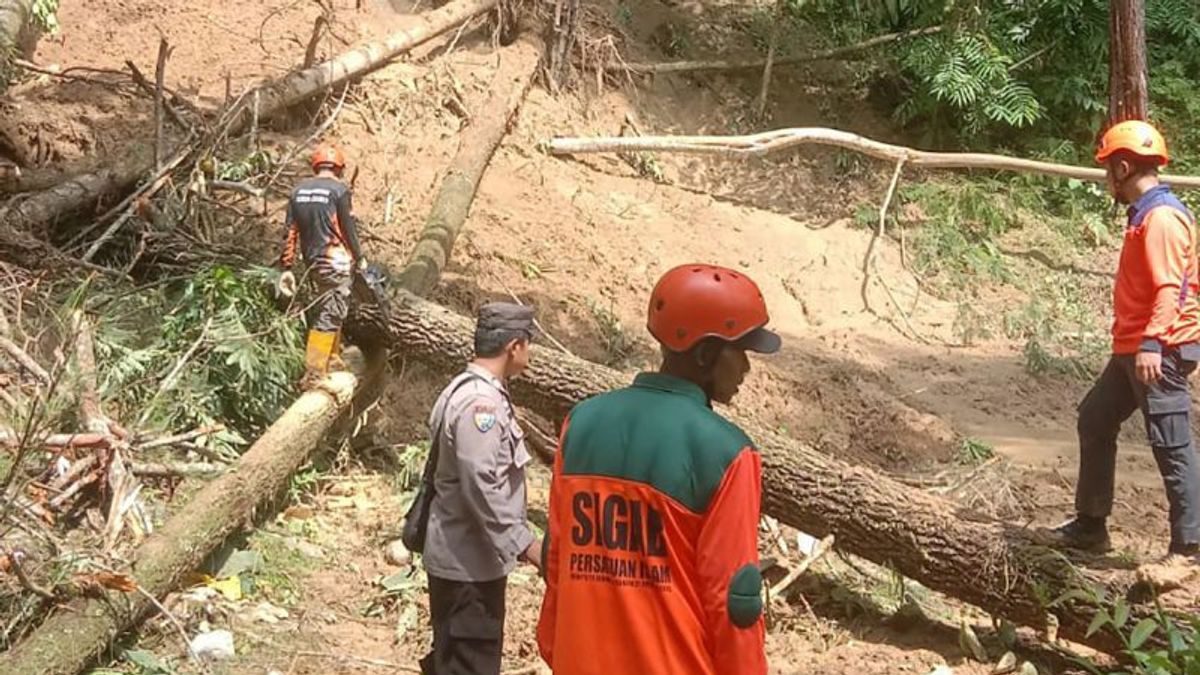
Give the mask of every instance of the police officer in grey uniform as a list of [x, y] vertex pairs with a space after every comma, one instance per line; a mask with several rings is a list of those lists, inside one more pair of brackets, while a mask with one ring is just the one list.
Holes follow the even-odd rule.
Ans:
[[423, 559], [428, 576], [434, 638], [432, 651], [421, 661], [422, 673], [442, 675], [484, 675], [500, 673], [507, 576], [521, 560], [540, 567], [541, 545], [526, 523], [525, 467], [531, 459], [507, 389], [507, 379], [520, 373], [528, 365], [530, 340], [534, 332], [532, 308], [508, 303], [491, 303], [480, 309], [474, 340], [475, 359], [441, 393], [430, 416], [430, 429], [439, 451]]

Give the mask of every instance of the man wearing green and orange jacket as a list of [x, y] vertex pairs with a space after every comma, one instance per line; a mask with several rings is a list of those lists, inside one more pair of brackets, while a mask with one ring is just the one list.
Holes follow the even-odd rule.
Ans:
[[543, 570], [547, 587], [538, 628], [539, 651], [555, 673], [570, 675], [637, 673], [641, 675], [759, 675], [767, 672], [757, 540], [761, 495], [761, 462], [752, 442], [742, 430], [712, 410], [711, 402], [729, 403], [751, 367], [745, 352], [773, 353], [780, 348], [780, 337], [764, 328], [769, 316], [759, 287], [745, 275], [725, 268], [698, 264], [672, 268], [657, 284], [650, 299], [648, 329], [663, 347], [660, 372], [640, 374], [630, 387], [587, 400], [577, 406], [565, 421], [553, 472]]

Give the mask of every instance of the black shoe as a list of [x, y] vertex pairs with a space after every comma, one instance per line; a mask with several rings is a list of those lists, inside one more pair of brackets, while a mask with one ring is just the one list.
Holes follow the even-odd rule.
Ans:
[[1112, 549], [1111, 540], [1103, 520], [1094, 520], [1076, 517], [1052, 529], [1043, 530], [1043, 534], [1049, 539], [1052, 545], [1097, 553], [1106, 553]]
[[1179, 544], [1172, 541], [1168, 551], [1168, 555], [1176, 555], [1200, 559], [1200, 543], [1193, 543]]

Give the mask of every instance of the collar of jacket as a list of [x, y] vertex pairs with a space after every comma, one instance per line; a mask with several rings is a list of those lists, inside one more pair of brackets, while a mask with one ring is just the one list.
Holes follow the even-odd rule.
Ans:
[[696, 384], [678, 377], [661, 373], [647, 372], [636, 375], [633, 386], [641, 388], [651, 389], [684, 396], [692, 399], [704, 406], [710, 407], [710, 403], [704, 391]]
[[508, 394], [505, 383], [494, 375], [491, 371], [486, 368], [475, 363], [469, 363], [467, 366], [467, 371], [479, 376], [497, 389], [506, 395]]
[[1168, 205], [1178, 209], [1182, 206], [1171, 192], [1169, 186], [1165, 184], [1159, 184], [1146, 192], [1127, 208], [1127, 228], [1134, 228], [1139, 227], [1149, 211], [1159, 206]]

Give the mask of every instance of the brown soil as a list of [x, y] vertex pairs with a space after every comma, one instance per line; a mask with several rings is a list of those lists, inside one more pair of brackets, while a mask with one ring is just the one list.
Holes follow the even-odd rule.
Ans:
[[[555, 135], [617, 134], [630, 112], [646, 133], [720, 133], [745, 128], [758, 77], [659, 78], [640, 87], [597, 91], [590, 75], [580, 94], [555, 97], [534, 89], [514, 129], [492, 162], [435, 300], [468, 314], [484, 300], [518, 298], [535, 306], [547, 330], [577, 355], [634, 371], [653, 363], [654, 349], [643, 328], [644, 300], [657, 276], [674, 264], [703, 259], [737, 267], [758, 279], [787, 348], [777, 357], [759, 360], [735, 404], [737, 411], [839, 456], [901, 474], [934, 472], [952, 462], [965, 436], [989, 442], [1010, 464], [1007, 474], [1026, 521], [1048, 522], [1069, 514], [1075, 461], [1074, 406], [1087, 382], [1032, 377], [1021, 366], [1020, 345], [998, 340], [952, 348], [955, 306], [921, 292], [890, 239], [878, 245], [879, 275], [868, 291], [869, 312], [860, 291], [871, 232], [853, 222], [858, 205], [878, 203], [891, 172], [873, 164], [849, 179], [835, 169], [837, 154], [818, 150], [746, 162], [664, 155], [655, 159], [668, 185], [649, 180], [614, 155], [557, 160], [535, 150], [539, 141]], [[223, 672], [353, 673], [381, 669], [350, 657], [413, 665], [429, 644], [426, 617], [396, 641], [397, 607], [374, 619], [361, 614], [379, 594], [374, 578], [397, 571], [384, 565], [379, 549], [401, 519], [402, 499], [383, 473], [360, 467], [333, 482], [362, 499], [347, 509], [327, 487], [312, 495], [312, 540], [322, 557], [288, 573], [297, 590], [286, 620], [272, 626], [230, 616], [240, 655]], [[448, 55], [442, 43], [364, 79], [329, 132], [357, 167], [356, 203], [370, 257], [397, 269], [414, 241], [464, 124], [443, 102], [457, 95], [474, 116], [497, 70], [493, 42], [481, 33], [465, 33]], [[62, 35], [43, 39], [35, 58], [44, 65], [122, 69], [127, 58], [151, 74], [160, 30], [174, 46], [166, 82], [203, 108], [222, 105], [227, 75], [234, 95], [259, 79], [275, 76], [301, 62], [319, 6], [303, 2], [228, 3], [211, 0], [98, 0], [62, 3]], [[37, 78], [12, 89], [5, 122], [52, 166], [90, 165], [117, 156], [128, 143], [150, 143], [150, 101], [112, 76], [95, 76], [108, 84]], [[803, 612], [770, 633], [768, 649], [775, 672], [924, 673], [946, 661], [959, 673], [987, 673], [984, 666], [964, 664], [953, 635], [926, 623], [900, 630], [881, 619], [850, 618], [814, 598], [815, 615]], [[770, 126], [827, 124], [894, 140], [897, 132], [851, 88], [816, 87], [812, 69], [795, 69], [776, 76]], [[1166, 510], [1156, 470], [1133, 421], [1125, 431], [1115, 525], [1117, 542], [1140, 556], [1165, 548]], [[425, 415], [443, 379], [410, 362], [395, 379], [370, 432], [380, 443], [405, 444], [424, 438]], [[334, 1], [333, 34], [321, 42], [324, 55], [400, 27], [411, 18], [383, 2]], [[512, 583], [506, 657], [511, 668], [537, 662], [533, 639], [541, 583], [529, 575]], [[274, 257], [283, 203], [275, 199], [271, 217], [228, 235], [269, 260]], [[629, 40], [641, 57], [661, 58], [650, 36], [669, 17], [684, 21], [695, 8], [653, 5]], [[930, 345], [905, 337], [883, 282]], [[309, 131], [266, 133], [267, 149], [289, 148]], [[152, 643], [160, 653], [179, 653], [172, 631], [166, 627]], [[392, 219], [383, 222], [389, 192], [395, 204]]]

